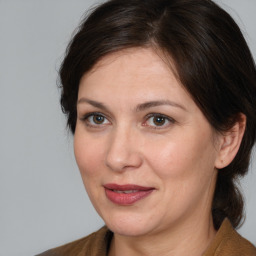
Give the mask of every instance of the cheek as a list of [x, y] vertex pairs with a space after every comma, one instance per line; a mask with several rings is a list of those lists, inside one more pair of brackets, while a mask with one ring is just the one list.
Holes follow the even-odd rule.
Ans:
[[182, 139], [178, 139], [178, 137], [170, 139], [169, 142], [164, 141], [161, 143], [156, 144], [152, 147], [148, 146], [144, 147], [145, 153], [145, 157], [152, 168], [161, 179], [175, 178], [186, 179], [191, 175], [200, 177], [200, 174], [205, 175], [207, 171], [212, 172], [214, 168], [215, 155], [215, 151], [213, 145], [209, 139], [204, 140], [204, 139], [199, 140], [197, 136], [193, 137], [183, 136]]
[[80, 136], [80, 132], [76, 132], [74, 138], [74, 152], [77, 164], [79, 168], [82, 178], [86, 177], [90, 177], [97, 176], [99, 173], [100, 168], [99, 168], [102, 163], [104, 154], [103, 155], [103, 151], [102, 142], [99, 146], [94, 140], [93, 142], [88, 138], [85, 136]]
[[206, 205], [210, 202], [215, 180], [214, 159], [214, 148], [206, 141], [201, 140], [201, 144], [196, 140], [189, 140], [189, 138], [185, 140], [172, 142], [164, 146], [160, 144], [151, 151], [147, 150], [147, 160], [151, 168], [157, 176], [160, 183], [160, 187], [164, 193], [164, 199], [167, 203], [168, 207], [174, 207], [172, 214], [181, 214], [190, 210], [202, 202]]
[[96, 209], [98, 209], [97, 204], [101, 197], [100, 196], [101, 188], [102, 170], [103, 170], [102, 165], [103, 158], [102, 145], [98, 145], [95, 141], [93, 141], [88, 137], [83, 134], [80, 134], [78, 129], [75, 134], [74, 139], [74, 151], [77, 164], [86, 190], [89, 197]]

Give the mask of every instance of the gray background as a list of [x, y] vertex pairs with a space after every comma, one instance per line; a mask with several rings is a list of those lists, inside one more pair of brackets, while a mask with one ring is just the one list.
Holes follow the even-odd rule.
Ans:
[[[57, 71], [65, 48], [71, 36], [72, 32], [79, 22], [84, 11], [97, 2], [90, 0], [0, 0], [0, 138], [0, 256], [24, 256], [33, 255], [52, 247], [68, 242], [86, 235], [99, 227], [103, 224], [91, 205], [84, 190], [80, 175], [75, 163], [72, 146], [72, 136], [65, 130], [65, 119], [60, 109], [59, 102], [59, 92], [56, 85]], [[234, 17], [241, 27], [256, 60], [256, 0], [223, 0], [218, 2]], [[244, 226], [240, 229], [240, 233], [256, 244], [256, 160], [254, 156], [250, 174], [242, 182], [247, 204], [247, 218]]]

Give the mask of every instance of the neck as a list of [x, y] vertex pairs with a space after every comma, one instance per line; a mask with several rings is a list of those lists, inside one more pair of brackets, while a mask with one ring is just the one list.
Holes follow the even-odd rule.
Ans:
[[173, 227], [172, 229], [160, 230], [162, 231], [154, 234], [149, 234], [142, 236], [130, 237], [114, 234], [111, 244], [108, 256], [116, 256], [120, 255], [125, 256], [131, 256], [129, 255], [138, 256], [183, 256], [188, 255], [188, 251], [190, 256], [198, 256], [202, 255], [214, 237], [216, 233], [213, 224], [212, 217], [203, 219], [205, 220], [199, 219], [195, 222], [190, 221], [177, 228]]

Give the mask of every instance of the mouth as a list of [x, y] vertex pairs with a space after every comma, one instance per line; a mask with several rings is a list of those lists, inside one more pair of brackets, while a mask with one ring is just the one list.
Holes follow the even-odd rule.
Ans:
[[119, 205], [131, 205], [137, 202], [138, 201], [143, 199], [151, 194], [155, 189], [156, 188], [151, 187], [147, 187], [130, 184], [125, 185], [111, 184], [107, 184], [105, 185], [104, 185], [106, 197], [113, 203]]

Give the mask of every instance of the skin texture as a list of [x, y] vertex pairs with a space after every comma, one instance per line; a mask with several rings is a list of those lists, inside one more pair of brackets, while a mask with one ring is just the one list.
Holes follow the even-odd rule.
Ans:
[[[95, 208], [106, 224], [114, 233], [109, 255], [187, 255], [188, 250], [193, 255], [201, 255], [215, 235], [211, 214], [211, 205], [216, 181], [217, 171], [216, 167], [221, 168], [230, 162], [236, 153], [237, 148], [229, 149], [236, 137], [217, 134], [212, 128], [190, 96], [180, 84], [167, 65], [157, 53], [150, 48], [134, 48], [111, 54], [106, 56], [96, 64], [94, 68], [83, 76], [80, 82], [77, 108], [78, 116], [76, 129], [74, 137], [74, 149], [77, 162], [87, 192]], [[116, 205], [106, 197], [104, 184], [113, 183], [121, 185], [132, 184], [148, 187], [153, 187], [154, 191], [148, 196], [131, 205]]]

